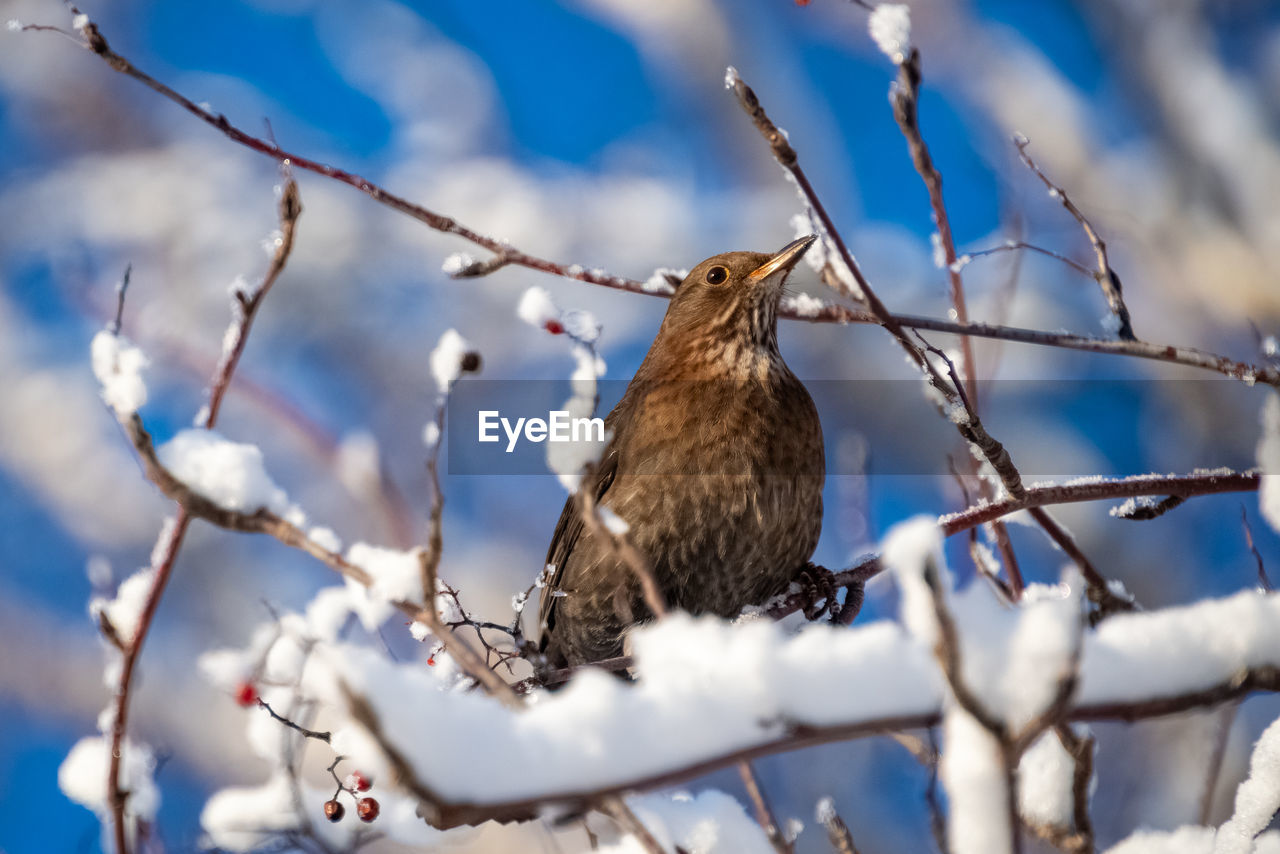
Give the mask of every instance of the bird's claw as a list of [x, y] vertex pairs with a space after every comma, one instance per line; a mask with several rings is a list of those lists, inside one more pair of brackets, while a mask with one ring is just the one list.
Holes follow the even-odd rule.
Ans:
[[816, 620], [829, 611], [834, 615], [838, 612], [836, 596], [836, 588], [832, 580], [832, 573], [825, 568], [809, 562], [799, 570], [794, 580], [800, 587], [800, 591], [803, 597], [801, 608], [807, 620], [812, 621]]

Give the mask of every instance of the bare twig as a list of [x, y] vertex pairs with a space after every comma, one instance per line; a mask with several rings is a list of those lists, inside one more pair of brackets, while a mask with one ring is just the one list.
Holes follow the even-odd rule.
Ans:
[[602, 809], [614, 819], [624, 831], [634, 837], [649, 854], [666, 854], [665, 850], [648, 829], [639, 819], [620, 796], [610, 796], [602, 799], [601, 804]]
[[828, 798], [819, 804], [817, 812], [817, 819], [827, 832], [828, 839], [836, 854], [859, 854], [850, 830], [836, 810], [832, 801]]
[[123, 316], [127, 291], [131, 276], [131, 264], [127, 264], [121, 280], [115, 288], [116, 298], [116, 312], [113, 320], [107, 330], [113, 335], [118, 335], [122, 328]]
[[1195, 473], [1188, 475], [1148, 475], [1115, 480], [1089, 480], [1059, 485], [1029, 488], [1022, 499], [1010, 498], [987, 504], [974, 506], [960, 512], [940, 517], [939, 523], [946, 537], [1025, 509], [1050, 505], [1143, 496], [1172, 494], [1186, 497], [1233, 492], [1257, 491], [1261, 476], [1255, 472], [1227, 472], [1222, 473]]
[[1128, 309], [1123, 300], [1121, 281], [1109, 263], [1106, 245], [1089, 221], [1075, 205], [1061, 187], [1053, 183], [1031, 158], [1026, 150], [1030, 144], [1027, 138], [1020, 134], [1015, 136], [1014, 141], [1023, 163], [1038, 177], [1048, 190], [1051, 197], [1059, 201], [1082, 228], [1094, 251], [1097, 260], [1098, 270], [1093, 276], [1101, 288], [1111, 311], [1118, 323], [1117, 335], [1123, 340], [1136, 341]]
[[[956, 319], [963, 324], [969, 322], [960, 265], [957, 264], [957, 255], [949, 217], [942, 193], [942, 177], [931, 157], [929, 149], [922, 135], [918, 118], [918, 98], [921, 79], [921, 61], [919, 51], [913, 47], [899, 66], [897, 79], [889, 94], [895, 119], [907, 143], [911, 158], [927, 189], [939, 240], [944, 254], [946, 269], [950, 284], [950, 295]], [[979, 409], [976, 367], [971, 340], [966, 337], [961, 339], [961, 366], [968, 406], [975, 411]]]
[[1173, 495], [1157, 500], [1151, 500], [1123, 505], [1113, 510], [1112, 514], [1117, 518], [1133, 521], [1148, 521], [1159, 517], [1185, 503], [1186, 496]]
[[1101, 619], [1114, 613], [1134, 610], [1138, 605], [1131, 597], [1125, 598], [1114, 593], [1105, 579], [1079, 547], [1070, 533], [1063, 527], [1042, 507], [1032, 507], [1028, 512], [1048, 535], [1081, 571], [1087, 586], [1087, 594], [1090, 601], [1097, 605], [1097, 618]]
[[1240, 703], [1228, 703], [1221, 711], [1213, 751], [1211, 756], [1200, 803], [1199, 824], [1208, 826], [1211, 821], [1213, 804], [1230, 735]]
[[1263, 559], [1255, 544], [1245, 508], [1241, 505], [1241, 522], [1247, 547], [1255, 560], [1258, 586], [1261, 591], [1272, 592], [1273, 588], [1268, 576]]
[[738, 771], [753, 807], [757, 822], [765, 833], [770, 843], [778, 854], [794, 854], [794, 845], [786, 838], [759, 780], [750, 762], [742, 761], [737, 764]]
[[318, 731], [309, 729], [298, 724], [292, 720], [275, 712], [273, 708], [264, 700], [258, 698], [257, 703], [260, 708], [265, 709], [270, 716], [277, 721], [307, 738], [315, 739], [327, 743], [331, 742], [331, 733], [326, 731]]

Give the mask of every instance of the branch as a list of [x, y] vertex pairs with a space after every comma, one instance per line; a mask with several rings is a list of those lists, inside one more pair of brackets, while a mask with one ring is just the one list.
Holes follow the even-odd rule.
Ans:
[[750, 762], [742, 761], [737, 764], [738, 771], [753, 807], [757, 821], [777, 854], [794, 854], [794, 845], [786, 838], [759, 780]]
[[1107, 301], [1109, 309], [1118, 321], [1117, 333], [1122, 340], [1137, 341], [1131, 322], [1129, 312], [1123, 300], [1121, 283], [1118, 276], [1110, 266], [1106, 246], [1089, 221], [1073, 203], [1062, 188], [1054, 184], [1027, 154], [1028, 139], [1020, 134], [1014, 140], [1023, 163], [1038, 177], [1048, 190], [1051, 197], [1059, 201], [1063, 206], [1080, 225], [1094, 250], [1099, 270], [1093, 276], [1100, 286]]
[[1188, 475], [1146, 475], [1117, 480], [1088, 480], [1060, 485], [1029, 488], [1022, 499], [1010, 498], [986, 504], [975, 505], [960, 512], [939, 517], [939, 523], [946, 537], [1025, 509], [1050, 505], [1153, 495], [1175, 495], [1185, 497], [1233, 492], [1257, 491], [1261, 478], [1260, 473], [1227, 471], [1222, 473], [1195, 473]]

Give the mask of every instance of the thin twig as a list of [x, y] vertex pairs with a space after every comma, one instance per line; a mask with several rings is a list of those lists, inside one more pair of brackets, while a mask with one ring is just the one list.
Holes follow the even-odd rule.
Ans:
[[850, 829], [835, 809], [834, 804], [829, 798], [818, 806], [817, 819], [827, 832], [828, 840], [837, 854], [859, 854]]
[[1048, 190], [1051, 197], [1059, 201], [1082, 228], [1095, 253], [1098, 269], [1094, 276], [1102, 290], [1110, 310], [1118, 322], [1117, 334], [1122, 340], [1137, 341], [1128, 309], [1123, 300], [1121, 281], [1109, 263], [1106, 245], [1089, 221], [1075, 205], [1061, 187], [1053, 183], [1031, 158], [1026, 150], [1030, 143], [1026, 137], [1019, 134], [1013, 139], [1023, 163], [1038, 177]]
[[325, 731], [318, 731], [309, 729], [298, 724], [287, 717], [282, 716], [275, 712], [267, 702], [258, 697], [257, 703], [260, 708], [265, 709], [272, 718], [307, 738], [319, 740], [330, 744], [332, 733]]
[[1070, 532], [1063, 527], [1042, 507], [1029, 508], [1029, 514], [1080, 570], [1086, 582], [1088, 599], [1098, 607], [1097, 614], [1099, 620], [1114, 613], [1134, 610], [1138, 604], [1130, 597], [1122, 597], [1112, 591], [1107, 581], [1078, 546]]
[[635, 838], [648, 854], [666, 854], [665, 850], [648, 829], [627, 805], [620, 796], [612, 796], [602, 799], [601, 808], [614, 819], [625, 832]]
[[118, 335], [121, 331], [127, 290], [130, 283], [132, 264], [127, 264], [121, 280], [115, 288], [116, 298], [116, 312], [113, 320], [107, 330], [113, 335]]
[[778, 854], [794, 854], [794, 845], [786, 838], [769, 801], [750, 762], [742, 761], [737, 764], [738, 771], [753, 807], [757, 822], [764, 831], [770, 843]]
[[1261, 591], [1272, 592], [1273, 588], [1268, 576], [1263, 559], [1255, 544], [1245, 508], [1241, 505], [1241, 521], [1247, 547], [1255, 560], [1258, 586]]

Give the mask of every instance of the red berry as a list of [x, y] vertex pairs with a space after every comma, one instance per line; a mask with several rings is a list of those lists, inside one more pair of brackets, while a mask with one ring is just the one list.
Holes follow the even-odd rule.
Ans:
[[436, 662], [434, 654], [428, 657], [426, 662], [428, 666], [435, 666]]
[[807, 6], [812, 0], [795, 0], [796, 6]]
[[341, 820], [345, 814], [345, 810], [342, 804], [335, 799], [325, 802], [323, 807], [325, 817], [331, 822], [335, 823]]
[[378, 817], [380, 810], [380, 806], [377, 800], [371, 797], [366, 797], [361, 799], [357, 803], [357, 812], [359, 819], [367, 823], [373, 821]]
[[250, 682], [245, 681], [239, 684], [234, 694], [235, 700], [241, 707], [247, 707], [256, 704], [259, 699], [255, 686]]
[[562, 324], [557, 320], [553, 319], [549, 319], [544, 323], [544, 327], [550, 334], [557, 335], [563, 334], [564, 328]]
[[345, 784], [346, 788], [361, 792], [365, 792], [370, 790], [372, 786], [372, 782], [363, 774], [359, 772], [353, 772], [346, 777]]

